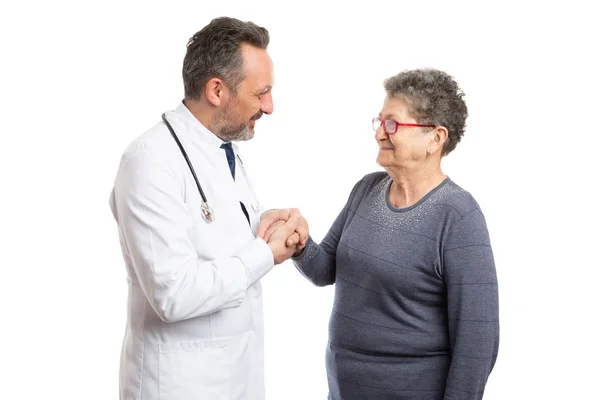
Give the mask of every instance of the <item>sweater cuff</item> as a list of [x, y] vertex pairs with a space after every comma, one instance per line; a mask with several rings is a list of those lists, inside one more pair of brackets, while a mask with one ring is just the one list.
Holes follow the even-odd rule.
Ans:
[[296, 257], [292, 257], [291, 260], [294, 262], [300, 262], [304, 260], [305, 258], [307, 259], [311, 258], [307, 255], [310, 253], [314, 253], [314, 249], [311, 248], [316, 245], [316, 244], [309, 235], [307, 242], [305, 247], [300, 255]]
[[241, 260], [246, 270], [247, 276], [247, 287], [249, 287], [261, 278], [275, 266], [272, 252], [267, 243], [262, 238], [256, 238], [245, 247], [242, 250], [236, 257]]

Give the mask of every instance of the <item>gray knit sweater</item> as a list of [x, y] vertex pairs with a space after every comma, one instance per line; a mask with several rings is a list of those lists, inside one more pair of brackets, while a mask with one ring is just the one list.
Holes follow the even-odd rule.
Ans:
[[336, 284], [334, 303], [329, 325], [329, 339], [326, 354], [330, 400], [456, 400], [481, 399], [487, 380], [496, 360], [499, 343], [498, 292], [494, 260], [484, 216], [474, 198], [448, 178], [413, 206], [401, 209], [393, 208], [388, 197], [391, 179], [387, 172], [369, 174], [356, 184], [347, 203], [320, 245], [310, 239], [302, 255], [293, 260], [299, 271], [314, 284], [320, 286]]

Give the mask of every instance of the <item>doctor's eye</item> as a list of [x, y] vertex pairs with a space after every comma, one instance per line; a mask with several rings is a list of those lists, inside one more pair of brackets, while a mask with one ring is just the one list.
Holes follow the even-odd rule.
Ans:
[[260, 99], [270, 92], [271, 88], [268, 88], [266, 89], [261, 92], [257, 93], [257, 97]]

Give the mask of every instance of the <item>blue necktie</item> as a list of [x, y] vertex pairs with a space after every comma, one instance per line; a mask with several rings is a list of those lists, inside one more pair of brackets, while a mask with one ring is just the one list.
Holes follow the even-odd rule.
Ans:
[[231, 143], [230, 142], [226, 142], [221, 145], [221, 149], [222, 148], [225, 150], [227, 159], [231, 173], [232, 176], [235, 181], [235, 158]]
[[[231, 174], [235, 181], [235, 158], [231, 142], [226, 142], [220, 146], [225, 150], [227, 159]], [[241, 208], [250, 225], [249, 215], [245, 206], [241, 201], [240, 204]]]

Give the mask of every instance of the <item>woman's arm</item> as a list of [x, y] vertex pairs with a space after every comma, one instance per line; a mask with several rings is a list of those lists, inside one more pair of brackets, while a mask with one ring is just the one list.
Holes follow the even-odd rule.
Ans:
[[452, 229], [444, 246], [443, 261], [443, 275], [447, 290], [448, 319], [451, 354], [452, 358], [446, 385], [444, 400], [459, 400], [481, 399], [490, 373], [494, 366], [497, 357], [499, 344], [499, 320], [498, 287], [494, 260], [485, 219], [481, 211], [477, 209], [465, 215]]
[[336, 256], [337, 246], [343, 229], [346, 212], [345, 208], [338, 216], [322, 242], [318, 245], [310, 236], [305, 248], [299, 256], [291, 258], [297, 269], [310, 281], [317, 286], [324, 286], [333, 284], [335, 282], [336, 268]]
[[319, 245], [310, 236], [306, 245], [301, 254], [292, 258], [297, 269], [310, 281], [317, 286], [325, 286], [335, 283], [336, 273], [336, 255], [338, 244], [346, 223], [348, 213], [362, 179], [354, 187], [343, 210], [339, 214], [325, 237]]

